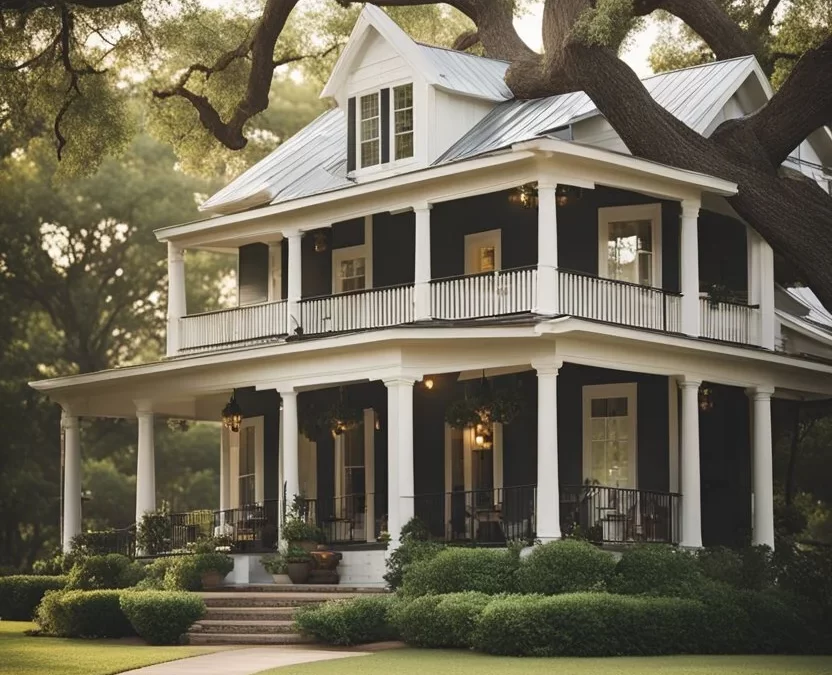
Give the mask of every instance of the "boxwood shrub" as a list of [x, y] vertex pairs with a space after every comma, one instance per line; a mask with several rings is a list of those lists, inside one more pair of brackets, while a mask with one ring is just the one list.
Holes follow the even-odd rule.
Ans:
[[64, 588], [68, 579], [64, 576], [40, 575], [13, 575], [0, 578], [0, 620], [25, 621], [31, 621], [38, 605], [47, 592]]
[[635, 547], [624, 552], [616, 566], [615, 573], [607, 586], [611, 592], [630, 595], [648, 595], [668, 597], [699, 597], [705, 581], [695, 556], [685, 551], [662, 545], [646, 545]]
[[133, 635], [134, 630], [122, 611], [120, 605], [120, 590], [95, 590], [91, 591], [73, 590], [61, 590], [47, 593], [38, 607], [36, 621], [43, 631], [54, 636], [91, 638], [110, 637], [115, 638]]
[[428, 559], [422, 560], [411, 565], [405, 573], [402, 593], [411, 597], [429, 594], [440, 594], [473, 591], [489, 594], [495, 594], [515, 592], [517, 587], [517, 572], [520, 562], [517, 553], [511, 550], [507, 551], [482, 549], [449, 548]]
[[335, 600], [316, 606], [300, 608], [295, 615], [295, 627], [304, 634], [326, 643], [336, 645], [354, 645], [396, 639], [397, 635], [391, 623], [389, 616], [393, 605], [396, 601], [395, 596], [380, 594], [346, 600]]
[[426, 595], [398, 603], [391, 617], [403, 641], [414, 646], [437, 648], [470, 648], [472, 644], [472, 637], [480, 615], [493, 596], [475, 592], [466, 592], [442, 595]]
[[518, 575], [518, 589], [521, 593], [550, 595], [573, 592], [605, 590], [616, 569], [616, 561], [609, 553], [602, 551], [588, 542], [576, 540], [563, 540], [535, 546], [529, 556], [522, 560]]
[[136, 585], [144, 576], [144, 567], [139, 563], [133, 562], [126, 556], [118, 554], [108, 554], [90, 556], [79, 561], [73, 566], [69, 573], [67, 587], [71, 589], [86, 590], [127, 588]]
[[201, 577], [202, 573], [211, 570], [217, 570], [223, 577], [231, 572], [234, 566], [233, 560], [230, 556], [216, 552], [176, 556], [163, 566], [164, 572], [164, 578], [163, 585], [166, 590], [198, 591], [202, 589], [202, 582]]
[[205, 614], [205, 603], [198, 595], [182, 592], [142, 591], [130, 591], [120, 594], [120, 608], [138, 635], [150, 644], [157, 645], [167, 645], [178, 644], [190, 626]]
[[392, 590], [397, 590], [402, 586], [405, 573], [414, 563], [434, 557], [446, 548], [445, 544], [437, 542], [419, 540], [411, 537], [404, 537], [399, 547], [390, 554], [386, 563], [387, 571], [383, 578]]

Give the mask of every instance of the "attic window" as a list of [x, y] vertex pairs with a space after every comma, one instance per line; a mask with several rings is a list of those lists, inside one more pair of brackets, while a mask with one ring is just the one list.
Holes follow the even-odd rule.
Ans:
[[361, 167], [367, 167], [380, 164], [380, 115], [379, 92], [360, 97], [360, 127]]
[[413, 84], [407, 84], [393, 88], [395, 148], [395, 159], [399, 160], [413, 157], [414, 151], [413, 96]]

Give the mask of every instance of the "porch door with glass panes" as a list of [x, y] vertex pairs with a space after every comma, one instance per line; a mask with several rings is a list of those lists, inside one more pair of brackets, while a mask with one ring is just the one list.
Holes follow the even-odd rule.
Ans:
[[338, 539], [361, 541], [365, 540], [366, 484], [365, 445], [364, 422], [363, 421], [339, 436], [339, 460], [340, 466], [336, 500], [336, 513], [339, 523]]
[[502, 308], [500, 282], [497, 274], [501, 268], [501, 229], [465, 235], [465, 276], [476, 275], [468, 281], [464, 297], [460, 299], [464, 305], [468, 305], [465, 314], [469, 316], [491, 316], [503, 313]]
[[256, 503], [256, 430], [254, 426], [243, 426], [239, 432], [238, 475], [238, 506], [242, 508]]
[[[333, 295], [353, 293], [364, 290], [369, 287], [366, 246], [361, 245], [333, 250]], [[336, 332], [361, 328], [365, 326], [364, 319], [366, 313], [365, 298], [356, 296], [345, 298], [333, 298], [331, 317], [332, 321], [331, 330]]]

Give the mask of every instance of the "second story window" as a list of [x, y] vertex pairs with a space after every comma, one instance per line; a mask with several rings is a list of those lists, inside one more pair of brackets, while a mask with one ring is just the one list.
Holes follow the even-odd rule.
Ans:
[[414, 153], [413, 95], [413, 84], [407, 84], [393, 88], [395, 155], [396, 160], [404, 159], [413, 157]]
[[361, 167], [377, 166], [380, 162], [380, 114], [379, 93], [375, 93], [360, 97], [360, 149]]

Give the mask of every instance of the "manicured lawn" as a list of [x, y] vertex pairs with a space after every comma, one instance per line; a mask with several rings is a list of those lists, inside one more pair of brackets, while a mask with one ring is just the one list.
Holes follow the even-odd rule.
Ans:
[[122, 640], [81, 640], [57, 638], [28, 637], [22, 632], [35, 627], [32, 623], [0, 621], [0, 673], [23, 675], [109, 675], [144, 666], [206, 653], [219, 650], [217, 648], [180, 646], [170, 647], [148, 647], [136, 639]]
[[259, 675], [332, 675], [335, 671], [340, 675], [457, 675], [464, 673], [482, 675], [642, 675], [832, 675], [832, 657], [748, 656], [688, 656], [602, 659], [550, 658], [541, 659], [496, 657], [466, 652], [402, 649], [331, 662], [322, 662], [282, 668], [266, 671]]

